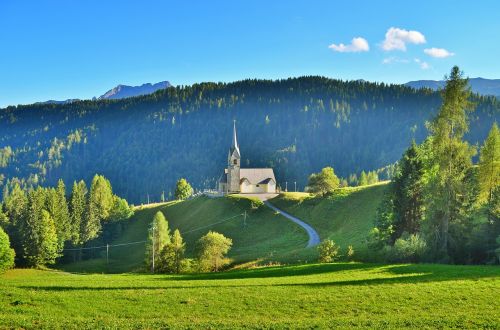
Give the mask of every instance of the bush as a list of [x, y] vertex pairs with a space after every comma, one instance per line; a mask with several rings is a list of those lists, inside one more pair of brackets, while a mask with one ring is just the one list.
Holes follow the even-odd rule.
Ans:
[[0, 273], [1, 273], [13, 267], [14, 265], [14, 259], [15, 255], [14, 251], [10, 246], [10, 241], [8, 236], [1, 227], [0, 230]]
[[336, 245], [332, 240], [326, 239], [321, 242], [318, 246], [319, 258], [319, 262], [324, 263], [329, 263], [334, 261], [340, 257], [339, 252], [339, 246]]
[[351, 245], [349, 245], [347, 251], [347, 255], [346, 253], [348, 261], [352, 261], [354, 256], [355, 251], [354, 250], [353, 246]]
[[405, 233], [400, 238], [396, 240], [394, 246], [388, 250], [388, 256], [390, 261], [397, 262], [419, 262], [426, 251], [427, 247], [425, 240], [421, 238], [419, 234], [415, 234], [409, 235]]

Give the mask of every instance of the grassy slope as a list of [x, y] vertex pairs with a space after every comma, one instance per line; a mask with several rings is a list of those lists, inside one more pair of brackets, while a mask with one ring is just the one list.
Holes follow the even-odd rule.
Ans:
[[119, 275], [83, 275], [34, 270], [12, 270], [0, 276], [0, 328], [217, 328], [259, 328], [336, 327], [348, 328], [359, 326], [370, 328], [499, 328], [500, 292], [500, 268], [491, 266], [409, 265], [379, 265], [348, 263], [292, 266], [209, 274], [172, 276], [123, 274]]
[[381, 183], [363, 187], [345, 188], [339, 189], [334, 195], [326, 198], [320, 197], [313, 197], [305, 193], [286, 193], [270, 201], [275, 205], [283, 210], [296, 216], [308, 223], [316, 229], [322, 239], [328, 238], [333, 240], [344, 249], [349, 245], [353, 245], [355, 251], [362, 252], [366, 249], [365, 240], [372, 227], [377, 208], [387, 188], [387, 183]]
[[[232, 197], [212, 199], [204, 197], [199, 197], [192, 200], [181, 202], [171, 202], [137, 210], [128, 227], [120, 238], [112, 243], [117, 244], [146, 240], [149, 226], [155, 213], [160, 210], [164, 213], [169, 223], [171, 230], [178, 228], [186, 241], [187, 247], [187, 255], [192, 256], [196, 241], [210, 230], [218, 231], [233, 239], [233, 247], [229, 255], [236, 262], [242, 262], [262, 258], [266, 258], [271, 261], [278, 260], [291, 260], [296, 261], [300, 258], [300, 254], [293, 251], [303, 252], [303, 248], [307, 243], [307, 235], [300, 227], [262, 205], [256, 208], [252, 200], [246, 198]], [[135, 245], [115, 248], [110, 248], [110, 263], [108, 267], [104, 258], [85, 261], [61, 266], [65, 271], [80, 272], [108, 272], [117, 273], [137, 270], [142, 266], [145, 250], [144, 243]], [[246, 209], [248, 216], [245, 227], [241, 215]], [[223, 223], [216, 223], [234, 216], [238, 216]], [[200, 227], [200, 230], [187, 232]]]

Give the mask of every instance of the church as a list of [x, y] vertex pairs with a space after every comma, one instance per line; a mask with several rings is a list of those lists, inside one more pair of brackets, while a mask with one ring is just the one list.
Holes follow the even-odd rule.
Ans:
[[258, 194], [259, 193], [276, 193], [276, 181], [273, 169], [271, 168], [241, 168], [241, 155], [237, 140], [236, 127], [234, 121], [232, 144], [229, 150], [227, 167], [224, 171], [219, 180], [218, 187], [219, 192], [223, 194], [244, 193]]

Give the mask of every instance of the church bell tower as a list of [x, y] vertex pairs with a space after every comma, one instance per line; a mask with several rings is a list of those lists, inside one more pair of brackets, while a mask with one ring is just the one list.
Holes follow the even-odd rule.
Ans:
[[240, 166], [241, 156], [239, 148], [237, 141], [236, 127], [235, 125], [236, 121], [233, 121], [233, 136], [232, 143], [231, 147], [229, 151], [228, 160], [227, 177], [228, 193], [240, 193]]

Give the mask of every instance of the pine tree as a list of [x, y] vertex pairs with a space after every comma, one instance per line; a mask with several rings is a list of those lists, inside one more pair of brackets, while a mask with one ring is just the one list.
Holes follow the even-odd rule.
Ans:
[[47, 189], [46, 204], [46, 208], [54, 222], [58, 238], [58, 245], [60, 251], [64, 248], [64, 242], [70, 239], [71, 235], [70, 220], [69, 211], [65, 193], [65, 186], [63, 181], [59, 179], [58, 184], [56, 189], [52, 188]]
[[430, 186], [429, 201], [429, 216], [431, 221], [429, 225], [429, 239], [434, 242], [434, 249], [442, 260], [447, 260], [449, 256], [450, 242], [450, 226], [457, 225], [465, 216], [462, 207], [465, 202], [461, 198], [465, 196], [468, 188], [464, 180], [466, 174], [472, 165], [472, 158], [475, 150], [462, 138], [468, 130], [468, 121], [467, 114], [474, 109], [469, 101], [470, 91], [468, 84], [468, 79], [463, 78], [463, 74], [456, 65], [446, 80], [446, 85], [442, 93], [443, 102], [438, 114], [434, 119], [430, 126], [432, 137], [433, 160], [437, 170]]
[[494, 123], [481, 149], [480, 155], [479, 168], [480, 199], [488, 204], [491, 202], [495, 188], [500, 185], [500, 132], [496, 123]]
[[81, 239], [84, 235], [85, 226], [86, 220], [87, 197], [88, 191], [85, 183], [82, 179], [81, 181], [77, 183], [76, 180], [73, 184], [72, 191], [70, 199], [70, 208], [71, 240], [72, 244], [76, 246], [80, 244], [86, 242]]
[[47, 264], [53, 264], [59, 255], [58, 250], [58, 239], [54, 222], [49, 213], [44, 209], [45, 205], [46, 193], [43, 188], [38, 187], [35, 191], [31, 191], [28, 195], [28, 210], [22, 227], [24, 256], [30, 266], [35, 267], [43, 266]]
[[167, 273], [180, 273], [184, 254], [185, 250], [185, 244], [181, 235], [178, 229], [176, 229], [173, 234], [169, 243], [164, 246], [161, 252], [160, 261], [160, 271]]
[[368, 178], [366, 173], [364, 172], [366, 171], [362, 171], [360, 175], [360, 177], [358, 182], [358, 186], [363, 186], [368, 185]]
[[399, 162], [399, 170], [394, 179], [394, 183], [392, 187], [394, 192], [394, 218], [392, 239], [392, 243], [405, 232], [412, 234], [416, 234], [420, 229], [420, 224], [423, 219], [424, 207], [424, 183], [423, 179], [424, 171], [424, 164], [419, 154], [418, 146], [413, 140], [411, 145], [405, 152], [402, 158]]
[[113, 206], [113, 196], [111, 186], [108, 180], [99, 175], [95, 175], [92, 182], [88, 198], [87, 206], [84, 221], [82, 225], [82, 229], [80, 232], [80, 238], [81, 242], [86, 242], [97, 237], [102, 228], [101, 222], [108, 219], [111, 210]]

